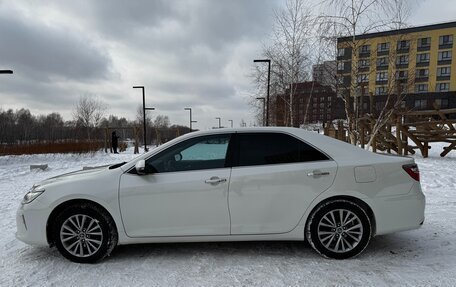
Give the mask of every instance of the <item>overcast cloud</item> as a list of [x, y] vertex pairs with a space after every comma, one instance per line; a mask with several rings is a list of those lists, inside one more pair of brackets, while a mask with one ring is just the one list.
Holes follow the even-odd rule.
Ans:
[[[67, 119], [71, 119], [71, 111], [81, 95], [88, 94], [96, 95], [109, 104], [109, 113], [134, 119], [137, 107], [142, 101], [140, 91], [132, 89], [133, 84], [146, 86], [147, 106], [156, 108], [152, 115], [162, 114], [170, 116], [171, 123], [188, 124], [188, 113], [183, 108], [192, 106], [197, 129], [206, 129], [217, 124], [215, 117], [222, 117], [223, 125], [227, 125], [230, 118], [238, 127], [240, 119], [253, 123], [253, 117], [247, 101], [254, 89], [248, 76], [253, 66], [253, 59], [261, 56], [261, 44], [267, 37], [272, 24], [272, 11], [283, 5], [283, 1], [245, 0], [215, 1], [211, 0], [137, 1], [92, 1], [88, 0], [48, 1], [41, 5], [36, 1], [0, 1], [0, 69], [13, 69], [14, 75], [0, 75], [0, 108], [27, 108], [36, 114], [59, 112]], [[415, 25], [422, 25], [436, 22], [453, 21], [456, 14], [456, 2], [445, 0], [428, 0], [422, 2], [412, 13], [411, 22]]]

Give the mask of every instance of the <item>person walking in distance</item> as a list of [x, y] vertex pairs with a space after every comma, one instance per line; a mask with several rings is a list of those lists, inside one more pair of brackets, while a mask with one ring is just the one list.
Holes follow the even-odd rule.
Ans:
[[116, 155], [117, 154], [118, 140], [119, 136], [116, 135], [116, 131], [113, 131], [112, 134], [112, 139], [111, 139], [113, 151]]

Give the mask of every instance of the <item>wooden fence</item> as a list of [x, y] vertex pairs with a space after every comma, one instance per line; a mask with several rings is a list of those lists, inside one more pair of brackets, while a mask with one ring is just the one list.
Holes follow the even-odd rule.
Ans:
[[[435, 142], [444, 142], [448, 144], [439, 155], [442, 157], [446, 156], [450, 151], [456, 150], [456, 119], [450, 119], [450, 115], [456, 115], [456, 109], [441, 109], [436, 105], [434, 105], [435, 110], [417, 111], [413, 111], [393, 114], [386, 124], [380, 128], [372, 141], [372, 149], [375, 153], [378, 150], [390, 153], [393, 151], [400, 155], [415, 154], [415, 150], [420, 150], [422, 157], [428, 157], [428, 152], [430, 148], [430, 143]], [[367, 117], [359, 119], [357, 133], [360, 145], [363, 149], [371, 138], [373, 128], [375, 124], [375, 119]], [[331, 123], [326, 124], [324, 131], [325, 135], [344, 141], [349, 142], [348, 131], [341, 120], [335, 124]]]

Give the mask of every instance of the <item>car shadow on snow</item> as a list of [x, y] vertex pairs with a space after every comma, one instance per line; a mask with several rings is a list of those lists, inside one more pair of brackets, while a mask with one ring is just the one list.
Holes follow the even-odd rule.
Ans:
[[196, 256], [201, 256], [217, 258], [219, 257], [225, 260], [230, 258], [251, 257], [251, 256], [260, 257], [304, 257], [314, 258], [318, 256], [307, 243], [302, 242], [284, 241], [264, 241], [258, 242], [221, 242], [199, 243], [167, 243], [139, 244], [119, 246], [114, 250], [110, 259], [115, 260], [126, 260], [142, 258], [146, 259], [148, 258], [167, 257], [177, 259], [190, 259]]
[[[292, 241], [262, 241], [260, 242], [222, 242], [200, 243], [169, 243], [139, 244], [122, 246], [118, 246], [113, 253], [111, 259], [116, 260], [127, 260], [135, 258], [171, 257], [175, 259], [185, 259], [194, 258], [194, 256], [218, 257], [229, 258], [249, 257], [253, 256], [257, 257], [298, 258], [306, 258], [313, 260], [320, 257], [311, 247], [308, 243]], [[424, 243], [417, 239], [413, 234], [401, 233], [393, 234], [374, 237], [366, 249], [357, 259], [362, 260], [378, 259], [380, 257], [392, 257], [400, 255], [404, 257], [416, 257], [424, 247]]]
[[[110, 256], [101, 261], [101, 264], [105, 262], [115, 263], [144, 261], [156, 259], [183, 260], [191, 260], [199, 257], [226, 260], [232, 259], [235, 260], [254, 257], [259, 260], [264, 259], [282, 259], [313, 260], [321, 258], [310, 246], [307, 242], [287, 241], [251, 241], [247, 242], [219, 242], [197, 243], [159, 243], [124, 245], [117, 246]], [[374, 237], [364, 252], [355, 259], [364, 261], [378, 260], [379, 257], [392, 259], [398, 256], [409, 258], [417, 258], [426, 247], [424, 242], [409, 232], [405, 232]], [[40, 247], [27, 247], [20, 251], [20, 260], [40, 262], [42, 263], [48, 261], [69, 262], [61, 256], [56, 248]]]

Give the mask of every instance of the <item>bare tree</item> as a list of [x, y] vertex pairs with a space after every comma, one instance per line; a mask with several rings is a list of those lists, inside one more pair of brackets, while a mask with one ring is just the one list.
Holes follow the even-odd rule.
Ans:
[[[312, 22], [311, 11], [306, 5], [305, 0], [286, 0], [284, 9], [274, 11], [274, 16], [275, 22], [273, 26], [271, 43], [266, 45], [263, 49], [263, 54], [266, 58], [270, 59], [272, 64], [271, 75], [271, 85], [270, 89], [271, 95], [280, 96], [286, 107], [284, 111], [285, 125], [292, 126], [296, 124], [294, 121], [294, 108], [293, 101], [296, 91], [296, 84], [309, 78], [309, 54], [310, 47], [309, 42], [312, 36]], [[258, 68], [255, 78], [261, 89], [265, 88], [267, 79], [263, 69]], [[272, 108], [271, 101], [269, 105], [271, 115]], [[284, 95], [285, 91], [289, 93]]]
[[[379, 102], [371, 113], [366, 115], [372, 122], [370, 137], [366, 147], [367, 150], [371, 147], [376, 135], [377, 135], [381, 128], [385, 126], [391, 119], [394, 114], [402, 109], [406, 109], [403, 106], [403, 102], [410, 91], [414, 89], [414, 86], [416, 74], [416, 68], [408, 68], [408, 63], [410, 59], [416, 57], [416, 47], [412, 44], [411, 45], [409, 53], [400, 56], [407, 58], [407, 70], [399, 70], [400, 63], [398, 55], [393, 49], [386, 58], [388, 59], [389, 65], [395, 73], [393, 74], [388, 74], [388, 78], [385, 85], [382, 86], [382, 91], [375, 91], [376, 97], [383, 97], [384, 100]], [[399, 41], [397, 42], [406, 41], [409, 43], [414, 43], [416, 39], [409, 37], [400, 36], [398, 37], [391, 37], [392, 42]], [[376, 77], [378, 79], [378, 71]], [[374, 99], [372, 95], [370, 99]]]
[[73, 117], [76, 123], [86, 128], [87, 136], [90, 141], [91, 132], [93, 128], [98, 127], [105, 114], [107, 110], [107, 105], [95, 96], [88, 94], [83, 95], [85, 96], [81, 96], [73, 111]]
[[[319, 17], [320, 31], [330, 31], [334, 33], [332, 38], [335, 39], [345, 36], [344, 45], [352, 51], [351, 64], [351, 81], [338, 86], [338, 91], [344, 101], [344, 106], [350, 140], [352, 144], [357, 144], [359, 136], [357, 135], [360, 112], [359, 104], [365, 92], [370, 93], [366, 88], [365, 81], [369, 77], [369, 73], [358, 74], [360, 60], [359, 56], [360, 48], [366, 45], [367, 40], [358, 39], [356, 36], [378, 31], [383, 30], [387, 27], [396, 29], [405, 27], [405, 22], [410, 10], [408, 0], [353, 0], [349, 1], [341, 0], [325, 0], [321, 6], [322, 11]], [[377, 114], [378, 119], [390, 114], [397, 108], [398, 104], [391, 104], [391, 98], [388, 98], [389, 106], [384, 106], [384, 110]], [[397, 95], [395, 88], [393, 93], [388, 93]], [[385, 123], [382, 119], [379, 124]]]
[[170, 126], [170, 120], [168, 116], [164, 115], [157, 115], [154, 121], [153, 122], [153, 126], [156, 128], [169, 128]]

